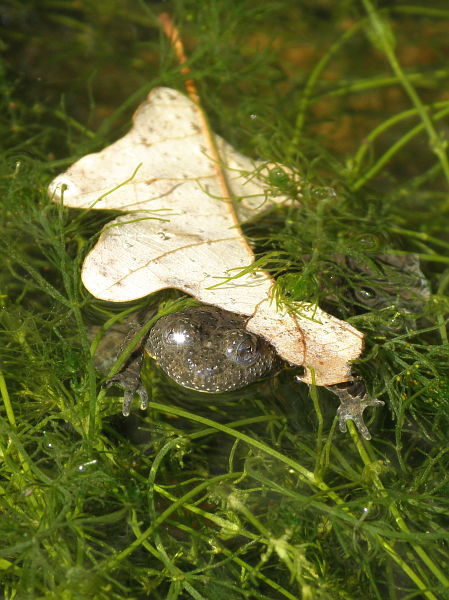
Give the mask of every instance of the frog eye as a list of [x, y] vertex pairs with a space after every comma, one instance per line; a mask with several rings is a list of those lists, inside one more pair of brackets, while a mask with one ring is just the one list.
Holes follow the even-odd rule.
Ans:
[[241, 366], [251, 366], [259, 359], [259, 352], [257, 346], [257, 338], [249, 333], [243, 332], [234, 332], [227, 335], [227, 342], [226, 353], [229, 359]]
[[170, 320], [170, 322], [165, 324], [165, 330], [163, 336], [165, 343], [169, 345], [183, 347], [193, 345], [197, 331], [194, 325], [184, 318], [174, 318]]

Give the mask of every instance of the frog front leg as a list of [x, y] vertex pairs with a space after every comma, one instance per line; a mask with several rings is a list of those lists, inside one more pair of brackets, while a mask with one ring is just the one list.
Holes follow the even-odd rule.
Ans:
[[325, 386], [328, 390], [337, 395], [340, 401], [340, 405], [337, 410], [337, 414], [339, 421], [339, 427], [342, 432], [346, 432], [347, 428], [346, 421], [352, 420], [363, 437], [368, 440], [372, 438], [363, 420], [363, 413], [366, 407], [384, 405], [384, 402], [375, 398], [370, 398], [367, 393], [365, 384], [362, 379], [358, 378], [351, 381], [337, 384], [329, 386]]
[[124, 390], [124, 397], [122, 405], [122, 414], [129, 417], [132, 400], [136, 393], [140, 397], [141, 402], [140, 407], [144, 411], [148, 406], [149, 399], [147, 391], [141, 381], [140, 375], [143, 359], [143, 354], [141, 353], [125, 364], [124, 368], [105, 382], [105, 387], [117, 386]]
[[[118, 373], [106, 380], [105, 387], [117, 386], [124, 390], [124, 397], [122, 405], [122, 414], [129, 417], [131, 404], [133, 399], [136, 394], [140, 397], [140, 409], [145, 410], [148, 406], [149, 400], [148, 393], [141, 380], [141, 371], [144, 353], [143, 349], [146, 343], [147, 335], [140, 342], [138, 346], [133, 353], [124, 364]], [[134, 325], [126, 336], [121, 346], [119, 354], [124, 351], [140, 329], [140, 325]]]

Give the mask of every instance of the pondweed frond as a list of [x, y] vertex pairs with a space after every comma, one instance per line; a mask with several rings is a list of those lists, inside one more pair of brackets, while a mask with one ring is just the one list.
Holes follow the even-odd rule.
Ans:
[[134, 310], [170, 311], [190, 302], [177, 291], [167, 291], [130, 306], [113, 305], [90, 298], [79, 280], [82, 261], [110, 214], [64, 210], [45, 195], [48, 182], [78, 157], [103, 147], [127, 131], [132, 111], [152, 87], [163, 84], [182, 90], [184, 76], [156, 21], [162, 4], [41, 0], [38, 4], [8, 1], [0, 9], [4, 30], [1, 69], [1, 252], [0, 501], [0, 580], [4, 598], [123, 599], [269, 599], [448, 598], [449, 348], [447, 330], [449, 307], [447, 100], [448, 11], [444, 2], [377, 5], [370, 0], [346, 3], [233, 0], [176, 0], [164, 4], [179, 28], [189, 55], [189, 66], [214, 129], [246, 155], [287, 165], [295, 176], [271, 171], [272, 192], [287, 194], [292, 200], [244, 227], [261, 264], [276, 276], [278, 302], [313, 301], [366, 333], [365, 353], [353, 368], [385, 406], [370, 413], [372, 441], [361, 440], [353, 426], [346, 435], [337, 430], [335, 398], [326, 391], [297, 383], [298, 369], [285, 368], [274, 377], [225, 395], [207, 395], [177, 387], [148, 361], [144, 376], [153, 393], [149, 411], [122, 418], [120, 394], [100, 387], [104, 378], [93, 365], [92, 345]]

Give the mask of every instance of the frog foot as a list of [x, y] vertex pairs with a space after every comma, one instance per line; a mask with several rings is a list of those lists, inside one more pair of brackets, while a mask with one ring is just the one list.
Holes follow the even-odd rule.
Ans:
[[133, 398], [137, 394], [140, 398], [141, 403], [140, 406], [141, 410], [145, 410], [148, 406], [149, 399], [147, 390], [142, 384], [139, 377], [136, 378], [135, 373], [131, 371], [125, 370], [118, 373], [106, 381], [104, 385], [108, 388], [112, 386], [117, 386], [124, 390], [124, 397], [122, 405], [122, 414], [127, 417], [130, 413], [130, 409]]
[[337, 395], [340, 401], [340, 405], [337, 410], [337, 414], [339, 421], [339, 427], [342, 432], [347, 432], [347, 421], [352, 420], [363, 437], [368, 440], [372, 438], [363, 420], [363, 413], [366, 407], [384, 405], [384, 402], [375, 398], [370, 398], [367, 393], [364, 381], [361, 379], [356, 379], [351, 381], [329, 386], [325, 386], [328, 390]]

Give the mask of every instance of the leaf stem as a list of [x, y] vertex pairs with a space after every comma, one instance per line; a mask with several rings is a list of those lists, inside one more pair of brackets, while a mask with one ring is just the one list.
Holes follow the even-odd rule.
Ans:
[[[203, 109], [198, 91], [195, 83], [193, 79], [189, 77], [184, 82], [188, 96], [194, 104], [197, 110], [199, 117], [201, 130], [208, 146], [209, 153], [214, 165], [216, 177], [219, 182], [223, 199], [227, 201], [232, 210], [229, 211], [233, 214], [235, 223], [237, 226], [237, 221], [232, 203], [230, 190], [223, 170], [221, 167], [221, 160], [217, 148], [215, 139], [208, 121], [207, 115]], [[171, 43], [181, 67], [181, 74], [190, 76], [191, 72], [188, 64], [180, 34], [171, 17], [168, 13], [161, 13], [158, 18], [160, 22], [164, 33]]]

